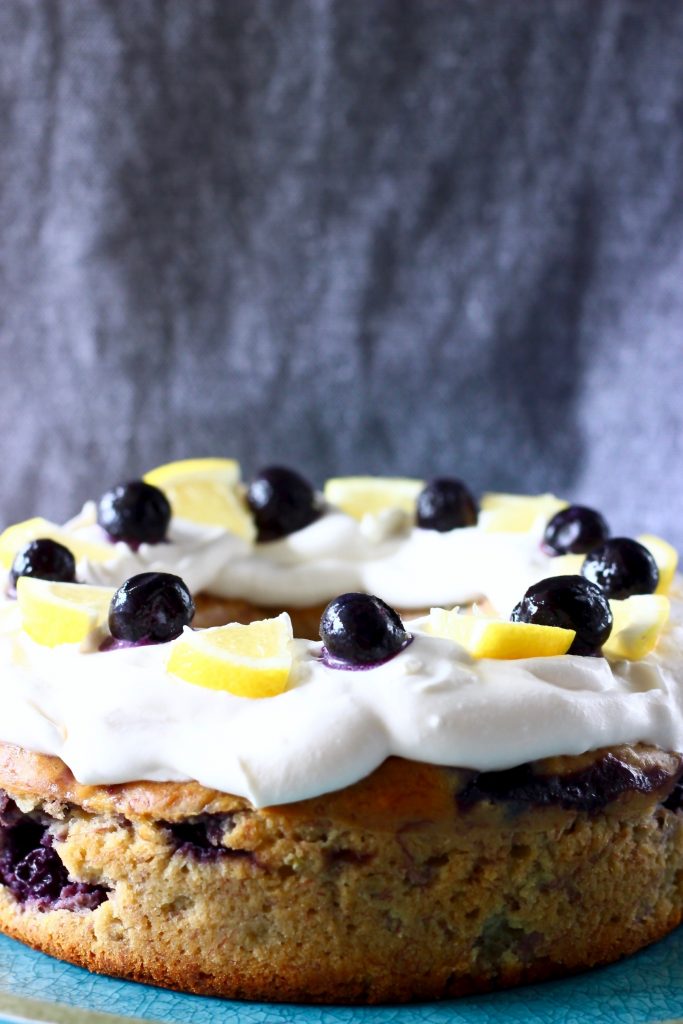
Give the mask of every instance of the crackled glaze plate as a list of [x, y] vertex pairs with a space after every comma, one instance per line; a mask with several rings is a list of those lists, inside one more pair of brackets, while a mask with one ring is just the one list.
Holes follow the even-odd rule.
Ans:
[[661, 1024], [674, 1021], [683, 1022], [683, 927], [663, 941], [624, 962], [570, 979], [522, 988], [509, 992], [442, 1003], [362, 1008], [296, 1006], [277, 1004], [238, 1003], [184, 995], [95, 975], [49, 958], [0, 935], [0, 1022], [44, 1022], [48, 1024], [126, 1024], [154, 1021], [170, 1024], [370, 1024], [588, 1024]]

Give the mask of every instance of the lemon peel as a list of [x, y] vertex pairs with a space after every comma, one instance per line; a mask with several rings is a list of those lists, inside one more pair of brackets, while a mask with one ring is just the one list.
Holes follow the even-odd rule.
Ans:
[[610, 659], [641, 660], [655, 648], [662, 632], [668, 621], [670, 613], [670, 603], [667, 597], [659, 594], [632, 595], [624, 600], [613, 600], [609, 602], [613, 617], [613, 626], [611, 634], [603, 647], [603, 654]]
[[326, 481], [324, 488], [325, 501], [360, 521], [367, 515], [377, 515], [389, 510], [399, 510], [414, 517], [417, 496], [424, 487], [424, 481], [413, 478], [359, 476], [332, 478]]
[[23, 576], [16, 581], [17, 599], [23, 630], [36, 642], [44, 646], [53, 647], [63, 644], [85, 644], [106, 622], [114, 588], [48, 581], [32, 577]]
[[481, 497], [479, 526], [486, 532], [528, 532], [541, 521], [544, 525], [559, 511], [569, 506], [568, 502], [551, 494], [531, 495], [522, 495], [494, 492], [488, 492]]
[[261, 620], [245, 625], [237, 623], [195, 631], [187, 628], [179, 638], [171, 644], [166, 666], [168, 672], [192, 684], [215, 690], [223, 690], [242, 697], [261, 698], [276, 696], [285, 690], [291, 670], [292, 660], [291, 645], [293, 634], [290, 617], [285, 612], [276, 618]]
[[525, 658], [558, 656], [567, 653], [575, 637], [575, 631], [556, 627], [488, 618], [480, 615], [461, 614], [457, 609], [432, 608], [427, 622], [426, 631], [432, 635], [452, 640], [465, 648], [472, 657], [479, 659], [486, 658], [510, 660]]
[[256, 535], [255, 525], [239, 490], [240, 472], [239, 464], [235, 459], [212, 458], [200, 458], [175, 461], [155, 468], [146, 473], [143, 478], [146, 482], [160, 488], [167, 495], [174, 516], [202, 525], [220, 527], [249, 541], [253, 541]]

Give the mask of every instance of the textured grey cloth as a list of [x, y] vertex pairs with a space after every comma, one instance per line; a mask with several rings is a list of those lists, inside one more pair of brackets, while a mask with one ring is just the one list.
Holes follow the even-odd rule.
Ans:
[[299, 467], [318, 481], [332, 473], [460, 474], [475, 489], [552, 490], [600, 507], [617, 531], [658, 530], [683, 545], [681, 450], [683, 426], [683, 5], [639, 0], [391, 0], [4, 0], [0, 6], [0, 348], [4, 386], [0, 414], [0, 521], [42, 512], [58, 519], [76, 511], [83, 499], [169, 458], [208, 453], [236, 455], [248, 472], [275, 460]]

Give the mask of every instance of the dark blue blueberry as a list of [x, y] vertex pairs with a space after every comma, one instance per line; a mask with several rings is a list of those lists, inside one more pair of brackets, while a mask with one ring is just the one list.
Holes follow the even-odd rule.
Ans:
[[584, 506], [572, 505], [555, 514], [548, 523], [543, 538], [542, 546], [549, 554], [558, 555], [569, 553], [586, 553], [609, 537], [609, 528], [603, 516], [599, 512]]
[[398, 613], [377, 597], [359, 593], [348, 593], [339, 596], [329, 603], [322, 616], [320, 626], [320, 635], [330, 659], [352, 666], [366, 666], [380, 663], [394, 656], [408, 644], [412, 638], [405, 629]]
[[184, 627], [190, 624], [194, 615], [194, 605], [190, 592], [182, 579], [172, 574], [155, 572], [145, 572], [129, 578], [114, 594], [109, 610], [109, 630], [116, 639], [136, 643], [162, 643], [173, 639], [181, 634]]
[[612, 629], [613, 619], [609, 604], [602, 590], [581, 576], [566, 575], [545, 579], [531, 586], [511, 614], [511, 620], [575, 630], [576, 635], [568, 653], [580, 655], [593, 655], [600, 654], [602, 646], [608, 638]]
[[171, 507], [165, 495], [160, 489], [141, 480], [135, 480], [115, 487], [103, 495], [99, 502], [97, 519], [99, 524], [114, 541], [124, 541], [135, 548], [142, 543], [156, 544], [165, 539], [171, 517]]
[[261, 470], [250, 483], [247, 493], [247, 501], [255, 520], [259, 542], [279, 539], [305, 527], [319, 518], [322, 510], [315, 491], [309, 482], [298, 473], [285, 467], [273, 466]]
[[18, 578], [24, 576], [29, 576], [51, 581], [64, 582], [75, 582], [76, 567], [75, 558], [69, 549], [63, 545], [48, 538], [40, 538], [32, 541], [25, 545], [17, 554], [13, 562], [10, 574], [11, 585], [15, 586]]
[[476, 502], [467, 488], [459, 479], [447, 477], [440, 477], [430, 480], [418, 496], [416, 510], [417, 527], [443, 532], [458, 528], [476, 525], [478, 514]]
[[655, 561], [648, 549], [635, 540], [620, 537], [610, 539], [590, 551], [581, 568], [582, 576], [599, 586], [609, 599], [623, 599], [636, 594], [650, 594], [656, 590], [659, 580], [659, 572]]

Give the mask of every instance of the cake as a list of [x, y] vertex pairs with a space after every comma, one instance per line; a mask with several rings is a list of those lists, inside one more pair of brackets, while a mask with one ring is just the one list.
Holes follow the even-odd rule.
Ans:
[[[10, 572], [0, 623], [4, 710], [0, 726], [0, 930], [30, 945], [92, 970], [187, 991], [242, 999], [358, 1003], [444, 998], [567, 974], [628, 955], [679, 925], [683, 911], [683, 606], [672, 548], [655, 537], [614, 538], [598, 513], [551, 498], [491, 495], [478, 507], [460, 482], [335, 480], [323, 499], [281, 471], [260, 474], [277, 497], [242, 490], [232, 463], [203, 461], [154, 470], [163, 501], [139, 482], [113, 491], [62, 528], [38, 519], [9, 528], [0, 539], [0, 555]], [[195, 608], [208, 628], [189, 628]], [[291, 628], [299, 612], [306, 629]]]

